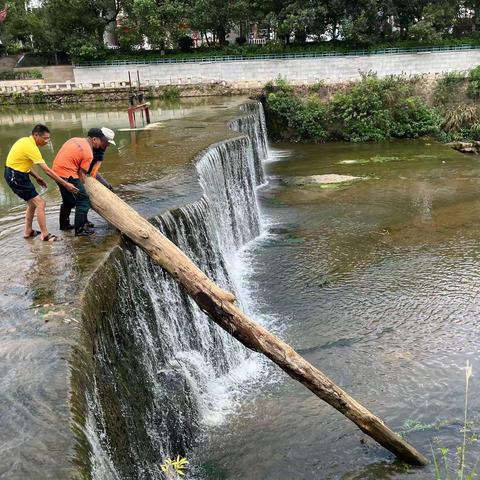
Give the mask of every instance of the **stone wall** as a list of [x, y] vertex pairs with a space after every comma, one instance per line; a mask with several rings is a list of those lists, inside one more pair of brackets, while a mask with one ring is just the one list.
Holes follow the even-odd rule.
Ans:
[[[126, 87], [104, 88], [79, 88], [73, 89], [69, 88], [68, 84], [59, 89], [39, 90], [37, 83], [32, 90], [26, 86], [20, 88], [16, 91], [4, 91], [0, 81], [0, 105], [8, 105], [38, 103], [51, 103], [60, 104], [64, 103], [97, 102], [110, 102], [121, 101], [128, 102], [130, 95], [130, 89]], [[261, 93], [261, 89], [242, 89], [220, 83], [215, 83], [211, 84], [187, 85], [181, 85], [177, 88], [179, 97], [224, 96], [237, 95], [253, 95], [257, 96]], [[147, 99], [158, 98], [162, 98], [169, 86], [147, 87], [143, 86], [140, 90], [144, 92]]]
[[393, 74], [420, 75], [418, 74], [436, 75], [451, 71], [468, 70], [480, 64], [480, 49], [455, 51], [351, 56], [238, 61], [174, 63], [114, 66], [74, 67], [75, 82], [80, 83], [119, 82], [128, 80], [128, 73], [131, 72], [132, 78], [136, 79], [138, 69], [142, 83], [157, 84], [183, 84], [221, 82], [237, 85], [251, 82], [264, 83], [280, 76], [294, 83], [314, 83], [320, 80], [330, 83], [343, 82], [359, 78], [361, 73], [372, 71], [382, 77]]
[[6, 80], [0, 81], [0, 89], [4, 90], [4, 87], [27, 87], [25, 88], [33, 87], [37, 85], [45, 83], [43, 79], [24, 79], [22, 80]]
[[8, 56], [4, 56], [0, 57], [0, 72], [11, 70], [14, 68], [17, 63], [20, 56], [18, 55], [10, 55]]

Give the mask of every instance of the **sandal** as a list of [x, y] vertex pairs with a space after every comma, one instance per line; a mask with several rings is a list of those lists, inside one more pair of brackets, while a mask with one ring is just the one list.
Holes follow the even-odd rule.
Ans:
[[32, 232], [28, 235], [23, 237], [26, 239], [31, 238], [33, 238], [41, 234], [41, 232], [37, 230], [32, 230]]
[[59, 239], [56, 235], [49, 233], [46, 237], [42, 239], [43, 241], [48, 242], [54, 242], [59, 240]]

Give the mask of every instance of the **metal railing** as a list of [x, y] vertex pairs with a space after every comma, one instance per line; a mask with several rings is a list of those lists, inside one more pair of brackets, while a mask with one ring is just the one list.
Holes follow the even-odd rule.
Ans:
[[259, 60], [269, 60], [311, 58], [334, 57], [376, 55], [414, 53], [424, 53], [454, 51], [471, 50], [480, 50], [480, 45], [473, 45], [466, 44], [462, 45], [456, 45], [434, 46], [403, 48], [390, 48], [371, 50], [358, 50], [343, 52], [309, 52], [285, 54], [262, 54], [249, 56], [241, 55], [215, 56], [200, 57], [180, 58], [163, 58], [148, 60], [125, 60], [95, 61], [83, 62], [78, 64], [74, 64], [75, 68], [98, 66], [144, 65], [161, 64], [195, 63], [216, 62], [246, 61]]

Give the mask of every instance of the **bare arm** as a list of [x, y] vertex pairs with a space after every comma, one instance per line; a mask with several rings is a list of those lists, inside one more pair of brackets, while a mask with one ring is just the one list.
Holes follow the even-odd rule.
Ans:
[[80, 179], [82, 183], [85, 183], [85, 179], [87, 175], [87, 173], [84, 169], [80, 168], [78, 172], [79, 176], [79, 180]]
[[99, 182], [103, 184], [103, 185], [111, 190], [113, 190], [113, 188], [111, 184], [99, 173], [97, 173], [96, 178]]
[[29, 175], [33, 177], [41, 187], [46, 188], [47, 186], [47, 184], [44, 179], [40, 176], [33, 170], [32, 169], [29, 173]]
[[79, 190], [72, 184], [64, 180], [60, 177], [47, 166], [46, 163], [42, 163], [37, 165], [50, 177], [57, 183], [62, 186], [70, 192], [73, 193], [78, 193]]

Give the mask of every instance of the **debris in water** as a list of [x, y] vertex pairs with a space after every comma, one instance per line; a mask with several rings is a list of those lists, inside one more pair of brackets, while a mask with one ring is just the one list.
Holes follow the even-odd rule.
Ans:
[[304, 186], [305, 185], [318, 185], [322, 188], [329, 188], [333, 189], [357, 180], [362, 180], [366, 177], [359, 177], [347, 175], [329, 174], [323, 175], [315, 175], [304, 177], [289, 177], [281, 178], [280, 182], [286, 185]]

